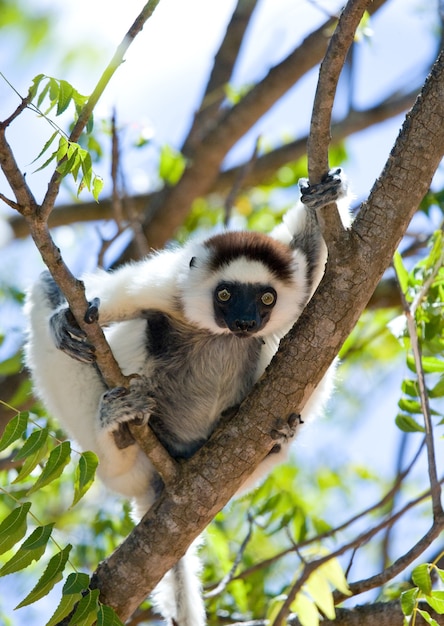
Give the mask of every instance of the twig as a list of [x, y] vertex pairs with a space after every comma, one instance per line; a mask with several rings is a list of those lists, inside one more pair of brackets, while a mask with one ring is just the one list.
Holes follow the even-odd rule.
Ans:
[[249, 524], [247, 533], [237, 553], [236, 557], [230, 570], [217, 585], [214, 589], [205, 593], [204, 597], [207, 599], [214, 597], [221, 594], [235, 577], [235, 573], [240, 563], [244, 553], [252, 535], [254, 524], [253, 518], [249, 513], [248, 518]]
[[[328, 151], [331, 138], [330, 131], [332, 110], [338, 81], [357, 28], [365, 10], [370, 5], [370, 0], [349, 0], [340, 17], [334, 33], [330, 41], [324, 58], [321, 64], [311, 120], [309, 137], [307, 143], [308, 170], [310, 183], [315, 184], [320, 182], [329, 169]], [[338, 239], [343, 230], [341, 219], [337, 210], [330, 210], [327, 206], [318, 216], [328, 245], [331, 240]]]
[[[334, 536], [343, 531], [361, 519], [381, 508], [386, 507], [387, 503], [391, 501], [395, 493], [399, 488], [403, 481], [414, 466], [419, 458], [425, 443], [424, 439], [410, 463], [407, 467], [397, 478], [390, 490], [386, 493], [382, 499], [349, 519], [343, 523], [325, 532], [303, 541], [299, 543], [299, 549], [319, 542]], [[237, 579], [242, 579], [246, 578], [256, 571], [268, 567], [288, 554], [294, 551], [294, 547], [290, 547], [267, 559], [244, 570], [234, 578]]]
[[260, 139], [260, 136], [256, 140], [251, 158], [245, 163], [243, 165], [239, 170], [233, 185], [229, 193], [226, 198], [224, 205], [225, 216], [224, 220], [225, 226], [227, 226], [230, 218], [234, 202], [242, 186], [243, 181], [248, 175], [253, 168], [257, 159]]
[[[285, 617], [289, 614], [291, 605], [304, 584], [315, 570], [330, 560], [338, 557], [352, 549], [365, 544], [383, 529], [391, 526], [409, 510], [431, 495], [429, 490], [408, 503], [396, 513], [369, 530], [363, 533], [326, 556], [306, 563], [299, 578], [287, 594], [287, 598], [271, 626], [281, 626]], [[378, 575], [363, 581], [349, 585], [351, 595], [357, 595], [381, 585], [394, 577], [427, 549], [440, 533], [444, 526], [444, 515], [436, 518], [431, 528], [412, 549]], [[334, 595], [336, 605], [349, 596], [337, 591]]]
[[370, 3], [370, 0], [349, 0], [340, 17], [334, 33], [330, 41], [324, 58], [320, 66], [319, 77], [314, 102], [307, 148], [309, 178], [311, 183], [318, 183], [327, 172], [329, 168], [328, 149], [330, 142], [330, 136], [331, 116], [338, 80], [346, 59], [348, 51], [353, 41], [355, 33], [365, 10]]
[[[83, 108], [73, 129], [69, 137], [69, 141], [76, 142], [79, 138], [85, 127], [97, 103], [118, 67], [123, 62], [125, 53], [136, 37], [141, 31], [147, 21], [153, 13], [160, 0], [149, 0], [145, 5], [140, 13], [122, 40], [107, 67], [100, 78], [90, 97]], [[56, 169], [48, 186], [48, 190], [39, 211], [40, 217], [47, 219], [53, 208], [59, 189], [61, 183], [62, 177]]]
[[441, 490], [437, 474], [435, 450], [433, 436], [433, 428], [428, 395], [425, 380], [424, 370], [422, 364], [421, 349], [416, 328], [415, 322], [412, 311], [400, 286], [400, 293], [406, 319], [417, 375], [420, 400], [425, 425], [427, 454], [428, 462], [428, 470], [431, 489], [433, 512], [434, 520], [443, 515], [443, 510], [441, 502]]

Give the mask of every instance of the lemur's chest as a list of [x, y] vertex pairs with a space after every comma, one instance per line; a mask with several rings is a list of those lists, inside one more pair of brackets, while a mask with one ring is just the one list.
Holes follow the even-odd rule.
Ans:
[[206, 440], [223, 411], [240, 403], [254, 384], [261, 347], [260, 339], [253, 338], [243, 339], [228, 335], [214, 335], [177, 322], [158, 312], [148, 312], [146, 320], [146, 348], [149, 356], [147, 365], [158, 409], [151, 423], [159, 435], [175, 453], [186, 456], [190, 454]]

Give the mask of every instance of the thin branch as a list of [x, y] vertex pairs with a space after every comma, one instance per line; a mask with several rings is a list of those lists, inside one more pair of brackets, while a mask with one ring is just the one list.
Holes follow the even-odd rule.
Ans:
[[[398, 491], [404, 480], [413, 468], [420, 456], [425, 444], [425, 439], [424, 439], [410, 463], [397, 477], [389, 491], [377, 502], [347, 520], [341, 524], [329, 530], [310, 538], [306, 539], [298, 544], [299, 549], [307, 547], [333, 537], [344, 531], [358, 521], [380, 509], [386, 507], [388, 503], [392, 500], [396, 492]], [[246, 578], [257, 571], [268, 567], [295, 550], [292, 546], [263, 561], [244, 570], [235, 577], [235, 579], [242, 579]]]
[[[285, 617], [289, 614], [291, 606], [303, 586], [314, 571], [327, 562], [342, 555], [352, 549], [364, 545], [383, 529], [391, 526], [409, 510], [431, 495], [429, 490], [408, 503], [396, 513], [384, 520], [376, 526], [356, 537], [328, 555], [305, 563], [301, 574], [288, 593], [286, 600], [271, 626], [281, 626]], [[350, 584], [349, 589], [353, 596], [377, 587], [392, 579], [409, 565], [425, 551], [442, 531], [444, 527], [444, 514], [439, 517], [436, 517], [431, 528], [417, 543], [414, 547], [389, 567], [379, 574], [364, 581]], [[341, 592], [336, 592], [334, 596], [336, 605], [348, 597]]]
[[226, 227], [229, 221], [235, 200], [242, 186], [243, 181], [248, 175], [251, 170], [252, 170], [257, 159], [260, 137], [258, 137], [255, 144], [252, 156], [251, 157], [238, 172], [237, 176], [232, 187], [225, 200], [224, 207], [225, 216], [224, 221]]
[[230, 570], [217, 585], [214, 589], [205, 593], [204, 598], [207, 599], [220, 595], [226, 588], [231, 581], [235, 579], [235, 573], [242, 559], [244, 553], [252, 536], [254, 525], [254, 521], [251, 515], [248, 515], [248, 531], [237, 552], [236, 557]]
[[349, 0], [343, 10], [320, 67], [319, 76], [314, 102], [310, 128], [309, 138], [307, 143], [308, 169], [310, 182], [314, 184], [319, 182], [329, 169], [328, 150], [330, 143], [330, 137], [331, 117], [336, 90], [340, 75], [356, 32], [365, 10], [371, 4], [370, 0]]
[[[312, 113], [307, 149], [309, 180], [311, 184], [319, 183], [329, 170], [329, 158], [328, 154], [331, 138], [330, 134], [332, 110], [339, 78], [345, 63], [357, 29], [365, 11], [371, 3], [371, 0], [349, 0], [346, 5], [341, 15], [334, 33], [329, 43], [326, 54], [321, 64]], [[330, 242], [338, 239], [343, 227], [338, 211], [326, 208], [318, 215], [327, 245], [330, 249]], [[334, 259], [334, 253], [329, 257]]]
[[[375, 106], [365, 110], [351, 112], [345, 119], [332, 125], [332, 144], [339, 142], [349, 135], [386, 120], [405, 111], [413, 104], [419, 90], [419, 88], [402, 96], [391, 95]], [[275, 176], [278, 169], [288, 163], [300, 159], [306, 152], [307, 137], [302, 138], [279, 147], [257, 158], [252, 169], [242, 179], [240, 190], [244, 190], [270, 180]], [[49, 219], [50, 228], [73, 223], [113, 219], [112, 198], [101, 198], [99, 203], [94, 201], [84, 202], [79, 202], [56, 206]], [[240, 173], [245, 168], [246, 162], [220, 173], [208, 193], [226, 194], [233, 186]], [[133, 218], [137, 215], [142, 216], [152, 198], [152, 194], [140, 194], [128, 198], [132, 208]], [[28, 229], [21, 216], [13, 217], [8, 221], [17, 239], [28, 235]], [[150, 245], [155, 248], [159, 248], [164, 245], [165, 241], [155, 239], [148, 231]], [[166, 223], [170, 217], [166, 214], [162, 217]], [[169, 231], [167, 238], [171, 238], [174, 233]]]
[[430, 480], [432, 498], [433, 512], [434, 519], [437, 519], [444, 514], [441, 501], [441, 490], [437, 473], [435, 449], [433, 435], [433, 427], [429, 401], [422, 361], [421, 349], [414, 319], [410, 306], [401, 287], [400, 288], [400, 294], [405, 316], [417, 374], [420, 401], [425, 425], [429, 480]]
[[[79, 138], [89, 120], [96, 105], [117, 69], [123, 61], [126, 52], [153, 13], [160, 0], [149, 0], [145, 5], [140, 13], [122, 40], [108, 65], [104, 71], [97, 84], [81, 112], [76, 123], [73, 128], [69, 137], [69, 141], [76, 142]], [[47, 219], [53, 208], [62, 181], [62, 177], [56, 169], [49, 184], [48, 189], [39, 211], [39, 216], [43, 219]]]

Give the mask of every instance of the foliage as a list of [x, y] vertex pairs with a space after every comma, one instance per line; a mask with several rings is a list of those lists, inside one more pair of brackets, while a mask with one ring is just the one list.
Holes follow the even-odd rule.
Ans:
[[[401, 449], [398, 471], [393, 479], [346, 458], [318, 458], [309, 466], [294, 462], [281, 466], [256, 491], [221, 510], [208, 531], [202, 551], [205, 564], [204, 578], [209, 614], [220, 620], [276, 618], [285, 605], [297, 614], [303, 626], [318, 626], [323, 616], [333, 620], [337, 603], [358, 591], [351, 583], [354, 562], [380, 556], [385, 566], [390, 559], [391, 535], [397, 524], [414, 515], [430, 518], [431, 489], [440, 485], [428, 484], [421, 454], [426, 444], [430, 458], [443, 427], [444, 369], [443, 309], [444, 305], [444, 252], [442, 230], [437, 230], [425, 250], [418, 236], [413, 253], [396, 254], [393, 265], [404, 297], [404, 313], [399, 306], [366, 310], [341, 351], [341, 375], [348, 381], [364, 381], [369, 368], [385, 370], [398, 368], [401, 354], [403, 361], [397, 414], [390, 417], [400, 430], [401, 438], [419, 451], [409, 461]], [[98, 459], [90, 452], [77, 453], [39, 404], [21, 412], [15, 410], [29, 394], [29, 381], [24, 381], [4, 409], [11, 415], [0, 442], [0, 576], [33, 581], [31, 589], [16, 605], [19, 610], [42, 599], [63, 580], [58, 606], [45, 623], [53, 626], [71, 614], [70, 624], [122, 624], [111, 608], [100, 604], [98, 590], [90, 589], [89, 573], [132, 529], [128, 504], [95, 497], [99, 488], [94, 479]], [[97, 201], [103, 183], [91, 165], [104, 154], [93, 131], [92, 115], [82, 136], [76, 142], [50, 118], [61, 116], [71, 129], [89, 100], [66, 80], [38, 74], [29, 90], [27, 106], [49, 123], [54, 131], [35, 159], [47, 158], [39, 170], [53, 166], [61, 177], [72, 176], [80, 192], [85, 186]], [[176, 235], [179, 242], [200, 229], [219, 227], [230, 219], [233, 224], [266, 232], [279, 222], [282, 214], [294, 200], [297, 180], [306, 173], [306, 157], [286, 161], [258, 184], [240, 190], [230, 206], [221, 206], [220, 195], [194, 197], [191, 210]], [[410, 574], [414, 586], [404, 592], [400, 581], [389, 591], [398, 597], [408, 624], [421, 615], [429, 624], [436, 624], [427, 607], [443, 614], [443, 593], [438, 584], [444, 577], [436, 559], [414, 566]], [[156, 147], [156, 182], [174, 188], [194, 160], [175, 147], [167, 144]], [[334, 421], [342, 423], [344, 440], [350, 435], [368, 399], [356, 389], [340, 407]], [[27, 17], [23, 25], [29, 28], [31, 17], [20, 3], [0, 2], [0, 19], [18, 29], [19, 15]], [[226, 98], [224, 107], [236, 107], [246, 99], [254, 86], [239, 88], [227, 81], [222, 88]], [[443, 209], [444, 189], [431, 191], [420, 207], [433, 230], [432, 212]], [[0, 376], [6, 378], [20, 375], [20, 353], [6, 355], [0, 366]], [[329, 154], [333, 165], [348, 159], [347, 145], [339, 141]], [[45, 17], [29, 44], [32, 48], [41, 41], [51, 22]], [[4, 286], [5, 299], [22, 302], [22, 292], [14, 285]], [[375, 496], [373, 505], [360, 508], [363, 485]], [[135, 232], [142, 220], [127, 218]], [[367, 14], [360, 35], [369, 34]], [[347, 410], [354, 414], [354, 421], [342, 417]], [[390, 593], [380, 579], [380, 594]], [[274, 151], [262, 141], [263, 154]], [[411, 547], [408, 536], [403, 547], [404, 553]], [[405, 319], [414, 319], [414, 334]], [[420, 347], [420, 358], [414, 348], [416, 339]], [[347, 382], [343, 384], [343, 398], [347, 392]], [[408, 572], [409, 562], [399, 570]]]

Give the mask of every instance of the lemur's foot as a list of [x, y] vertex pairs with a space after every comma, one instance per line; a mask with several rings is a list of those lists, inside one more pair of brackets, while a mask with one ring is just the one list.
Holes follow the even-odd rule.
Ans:
[[149, 418], [153, 411], [155, 406], [155, 402], [148, 390], [147, 381], [142, 378], [136, 377], [130, 380], [129, 388], [121, 387], [117, 387], [104, 393], [101, 399], [99, 409], [99, 423], [102, 428], [111, 431], [117, 430], [122, 423], [134, 422], [140, 425], [148, 423]]
[[288, 445], [294, 437], [298, 428], [303, 422], [300, 415], [296, 413], [291, 413], [286, 420], [284, 419], [279, 419], [276, 424], [276, 426], [270, 433], [271, 438], [277, 442], [270, 451], [269, 454], [275, 454], [281, 452], [282, 446]]

